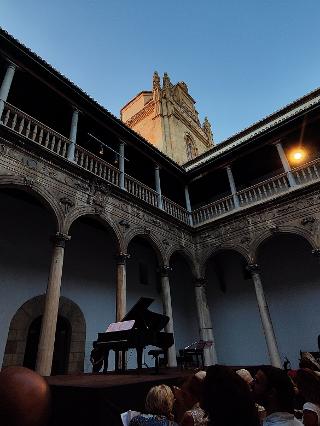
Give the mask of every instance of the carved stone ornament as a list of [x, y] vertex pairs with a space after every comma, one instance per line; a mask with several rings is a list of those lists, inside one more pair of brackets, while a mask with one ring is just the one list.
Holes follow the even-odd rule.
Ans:
[[207, 285], [207, 281], [206, 278], [202, 277], [199, 277], [194, 279], [194, 283], [195, 287], [204, 287]]
[[123, 219], [119, 221], [119, 224], [125, 228], [126, 229], [130, 228], [130, 224], [125, 220]]
[[58, 233], [52, 237], [51, 240], [54, 246], [57, 247], [65, 248], [65, 243], [71, 239], [71, 236], [62, 233]]
[[310, 216], [311, 217], [306, 217], [301, 220], [301, 224], [304, 226], [310, 225], [311, 223], [311, 225], [317, 220], [314, 217]]
[[9, 146], [2, 144], [0, 144], [0, 153], [3, 155], [7, 155], [9, 152], [11, 148]]
[[119, 253], [120, 254], [116, 256], [117, 264], [120, 265], [125, 265], [127, 260], [131, 258], [130, 254], [126, 253], [121, 253], [123, 252]]
[[320, 258], [320, 249], [316, 248], [318, 249], [313, 249], [312, 252], [312, 256], [313, 254], [316, 258]]
[[34, 170], [37, 169], [38, 164], [37, 161], [32, 158], [23, 156], [21, 159], [22, 163], [29, 168]]
[[247, 270], [252, 274], [258, 274], [260, 271], [260, 266], [257, 264], [248, 264], [246, 267]]
[[25, 177], [23, 179], [23, 183], [24, 185], [29, 187], [33, 187], [35, 183], [35, 180], [31, 178]]
[[60, 198], [60, 203], [63, 205], [65, 214], [67, 214], [70, 210], [75, 205], [71, 199], [67, 197], [64, 197]]
[[168, 277], [170, 272], [173, 269], [168, 265], [163, 265], [160, 269], [160, 273], [161, 277]]
[[76, 181], [74, 184], [75, 187], [80, 190], [86, 192], [90, 191], [90, 186], [88, 182]]

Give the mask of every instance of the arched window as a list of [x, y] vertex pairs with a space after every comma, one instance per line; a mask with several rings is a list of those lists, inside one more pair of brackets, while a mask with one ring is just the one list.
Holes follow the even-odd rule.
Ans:
[[194, 141], [190, 135], [188, 133], [185, 137], [186, 147], [187, 161], [191, 160], [197, 156], [198, 155], [198, 151]]

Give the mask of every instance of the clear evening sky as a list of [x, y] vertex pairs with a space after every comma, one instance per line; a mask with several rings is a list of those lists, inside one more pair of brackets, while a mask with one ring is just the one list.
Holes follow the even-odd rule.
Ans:
[[185, 81], [189, 88], [189, 92], [197, 102], [196, 106], [202, 122], [206, 114], [212, 124], [215, 140], [219, 142], [310, 91], [320, 86], [320, 0], [170, 0], [155, 1], [149, 0], [0, 0], [0, 25], [74, 82], [114, 114], [118, 116], [121, 107], [140, 91], [151, 89], [153, 71], [168, 72], [172, 82]]

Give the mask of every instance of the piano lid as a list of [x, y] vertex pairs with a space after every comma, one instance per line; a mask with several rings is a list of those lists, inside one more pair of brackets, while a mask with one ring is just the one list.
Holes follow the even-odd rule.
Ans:
[[135, 320], [135, 326], [134, 328], [151, 330], [158, 331], [162, 330], [166, 325], [169, 321], [169, 317], [165, 315], [160, 314], [150, 311], [147, 309], [155, 299], [145, 297], [141, 297], [138, 301], [123, 318], [121, 321]]

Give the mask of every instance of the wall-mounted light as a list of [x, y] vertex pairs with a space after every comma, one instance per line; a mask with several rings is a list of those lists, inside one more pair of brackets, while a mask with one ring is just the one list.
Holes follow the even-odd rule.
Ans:
[[104, 149], [102, 144], [100, 147], [99, 154], [102, 155], [104, 154]]
[[304, 149], [300, 148], [299, 148], [292, 150], [292, 151], [290, 155], [291, 160], [296, 163], [300, 163], [300, 162], [304, 161], [307, 155], [307, 153]]

